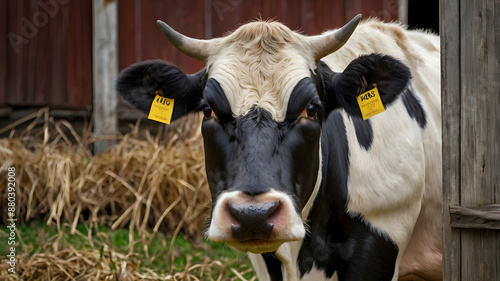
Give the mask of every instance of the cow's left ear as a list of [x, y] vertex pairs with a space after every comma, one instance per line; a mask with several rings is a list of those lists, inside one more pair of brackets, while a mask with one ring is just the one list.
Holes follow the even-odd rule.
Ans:
[[381, 97], [382, 102], [386, 108], [400, 95], [407, 86], [411, 78], [411, 73], [408, 67], [400, 61], [393, 57], [386, 55], [374, 54], [363, 55], [351, 62], [346, 68], [343, 73], [335, 73], [323, 62], [319, 63], [317, 71], [322, 87], [320, 90], [320, 95], [327, 113], [336, 108], [344, 108], [348, 114], [352, 115], [361, 116], [360, 109], [356, 97], [361, 94], [373, 88], [372, 84], [376, 84]]
[[156, 95], [175, 100], [171, 120], [173, 121], [183, 116], [200, 109], [200, 104], [206, 80], [206, 71], [203, 69], [197, 73], [190, 75], [185, 73], [174, 65], [157, 60], [151, 60], [138, 63], [130, 66], [121, 72], [117, 78], [115, 86], [117, 91], [129, 104], [145, 113], [149, 112]]

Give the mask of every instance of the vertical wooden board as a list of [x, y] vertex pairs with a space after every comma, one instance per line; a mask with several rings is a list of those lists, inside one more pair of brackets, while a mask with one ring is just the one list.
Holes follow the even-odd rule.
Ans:
[[29, 100], [33, 100], [33, 92], [34, 78], [33, 63], [37, 56], [36, 52], [35, 52], [37, 44], [39, 43], [39, 29], [33, 25], [32, 20], [35, 11], [31, 2], [35, 2], [32, 0], [30, 1], [24, 1], [23, 14], [22, 20], [26, 20], [25, 23], [31, 27], [29, 28], [33, 28], [33, 36], [29, 40], [24, 49], [20, 58], [22, 64], [23, 72], [18, 78], [19, 80], [21, 90], [20, 95], [22, 96], [22, 100], [18, 102], [23, 105], [27, 104]]
[[263, 18], [266, 19], [266, 17], [262, 17], [262, 0], [258, 1], [240, 0], [211, 0], [212, 10], [212, 21], [213, 37], [219, 37], [225, 35], [228, 31], [232, 31], [241, 25], [252, 20]]
[[140, 37], [142, 40], [141, 44], [142, 54], [142, 59], [147, 59], [158, 58], [165, 59], [172, 62], [174, 58], [174, 48], [169, 44], [167, 39], [163, 36], [156, 25], [156, 21], [159, 19], [171, 25], [175, 30], [178, 19], [175, 13], [177, 1], [168, 1], [168, 5], [165, 5], [165, 1], [160, 1], [157, 0], [153, 1], [141, 1], [141, 15], [139, 19], [140, 23]]
[[461, 204], [466, 207], [490, 204], [494, 203], [495, 195], [494, 183], [492, 176], [498, 172], [490, 170], [497, 160], [493, 159], [494, 153], [494, 148], [497, 144], [494, 132], [498, 131], [496, 127], [498, 104], [490, 101], [498, 96], [498, 91], [494, 92], [494, 82], [491, 74], [497, 53], [492, 25], [494, 21], [493, 1], [462, 1], [463, 8], [461, 17], [462, 56], [461, 72], [468, 75], [468, 79], [462, 79], [462, 105], [461, 109], [462, 139], [461, 151], [462, 155], [461, 176]]
[[[190, 1], [192, 2], [183, 1], [179, 1], [177, 9], [181, 20], [179, 23], [178, 30], [183, 33], [187, 32], [191, 38], [204, 39], [205, 33], [205, 8], [203, 0]], [[175, 49], [176, 59], [173, 61], [178, 65], [182, 66], [184, 72], [191, 74], [191, 73], [195, 73], [202, 69], [205, 65], [205, 63], [190, 57], [176, 50]], [[160, 31], [158, 35], [163, 36]], [[155, 30], [159, 31], [158, 28]]]
[[262, 5], [260, 11], [262, 20], [277, 20], [286, 24], [284, 20], [283, 19], [283, 10], [282, 6], [284, 5], [284, 1], [261, 1]]
[[[92, 0], [93, 5], [92, 7], [93, 15], [93, 33], [94, 37], [93, 44], [93, 91], [94, 95], [93, 106], [93, 113], [95, 118], [94, 127], [94, 131], [97, 135], [102, 136], [116, 135], [118, 127], [117, 110], [117, 96], [114, 87], [114, 80], [118, 72], [118, 43], [117, 39], [118, 21], [118, 15], [117, 0]], [[102, 140], [95, 143], [94, 148], [94, 153], [102, 153], [115, 141], [111, 140]]]
[[335, 28], [343, 26], [346, 22], [345, 18], [344, 7], [345, 7], [343, 1], [333, 1], [325, 0], [311, 1], [307, 1], [303, 0], [304, 7], [302, 12], [307, 14], [302, 16], [303, 22], [303, 29], [307, 35], [314, 35], [319, 34], [326, 30]]
[[498, 272], [497, 261], [500, 252], [499, 248], [494, 247], [498, 244], [497, 239], [498, 231], [492, 230], [484, 230], [464, 229], [461, 231], [462, 249], [462, 257], [461, 280], [499, 280], [500, 276]]
[[323, 29], [325, 30], [337, 28], [341, 27], [345, 24], [351, 19], [345, 19], [345, 6], [344, 1], [325, 1], [323, 8], [322, 16], [323, 20]]
[[85, 4], [91, 2], [78, 0], [70, 2], [67, 5], [69, 13], [63, 18], [65, 30], [63, 30], [65, 51], [64, 56], [64, 64], [66, 80], [63, 86], [65, 89], [64, 96], [65, 100], [62, 101], [66, 104], [57, 104], [58, 106], [81, 107], [87, 105], [87, 97], [88, 93], [83, 90], [85, 90], [84, 71], [81, 58], [87, 50], [83, 49], [85, 34], [82, 33], [80, 28], [84, 21], [88, 23], [91, 18], [83, 19], [83, 12], [85, 9]]
[[64, 63], [64, 70], [65, 82], [61, 85], [64, 90], [64, 95], [57, 101], [53, 101], [52, 104], [57, 104], [61, 105], [65, 103], [69, 105], [71, 104], [75, 104], [80, 94], [80, 85], [78, 77], [79, 72], [78, 67], [77, 53], [81, 35], [77, 32], [79, 24], [81, 20], [81, 14], [76, 12], [81, 9], [81, 0], [71, 1], [65, 5], [67, 10], [63, 18], [63, 24], [64, 28], [60, 31], [64, 41], [64, 51], [63, 55]]
[[[5, 102], [11, 103], [13, 99], [11, 94], [15, 92], [15, 81], [12, 79], [16, 76], [14, 74], [16, 71], [16, 63], [15, 57], [19, 50], [20, 46], [16, 43], [13, 43], [9, 38], [9, 46], [7, 49], [6, 62], [7, 68], [10, 70], [5, 74], [6, 80], [10, 82], [5, 84]], [[7, 24], [7, 33], [13, 36], [21, 36], [16, 24], [17, 12], [17, 7], [20, 2], [5, 1], [8, 3], [6, 14], [10, 16], [7, 17], [8, 21]]]
[[[119, 50], [119, 71], [134, 63], [139, 61], [142, 56], [137, 54], [140, 52], [140, 47], [137, 49], [137, 42], [141, 43], [140, 28], [140, 14], [136, 18], [136, 9], [141, 13], [141, 6], [136, 7], [136, 2], [141, 0], [122, 0], [118, 2], [118, 43], [120, 47]], [[137, 30], [136, 26], [139, 27]]]
[[[37, 66], [48, 65], [45, 60], [52, 56], [42, 56], [37, 51], [38, 47], [42, 48], [47, 47], [47, 44], [50, 44], [48, 40], [44, 40], [49, 33], [45, 27], [48, 27], [46, 25], [42, 26], [41, 24], [35, 24], [34, 20], [35, 18], [35, 14], [40, 14], [35, 0], [30, 0], [28, 1], [24, 1], [27, 5], [24, 10], [23, 17], [26, 21], [34, 30], [35, 35], [31, 38], [26, 46], [26, 56], [21, 57], [25, 70], [22, 77], [24, 81], [22, 96], [23, 96], [23, 103], [40, 103], [44, 101], [43, 90], [37, 87], [37, 78], [44, 76], [45, 72], [40, 75], [36, 75], [38, 71]], [[48, 48], [44, 50], [50, 49]]]
[[488, 49], [489, 54], [488, 63], [488, 79], [487, 84], [489, 87], [490, 95], [487, 103], [489, 107], [488, 114], [489, 125], [487, 129], [489, 133], [487, 141], [489, 145], [489, 157], [486, 165], [488, 169], [488, 175], [490, 187], [493, 189], [494, 195], [493, 201], [496, 203], [500, 203], [500, 123], [500, 118], [499, 114], [500, 110], [500, 0], [494, 0], [487, 9], [494, 14], [489, 17], [488, 26], [489, 28], [493, 27], [489, 34]]
[[[497, 33], [500, 25], [497, 19], [500, 1], [470, 1], [462, 0], [460, 17], [461, 21], [461, 54], [462, 59], [460, 69], [465, 78], [461, 82], [461, 152], [462, 156], [461, 167], [461, 206], [478, 206], [493, 203], [498, 203], [499, 194], [498, 185], [499, 149], [498, 142], [500, 118], [498, 112], [500, 106], [498, 78], [498, 61], [500, 57]], [[498, 257], [500, 253], [498, 246], [498, 232], [474, 230], [461, 230], [462, 268], [461, 272], [463, 280], [499, 280]]]
[[79, 108], [89, 108], [92, 104], [92, 25], [88, 23], [92, 21], [92, 5], [91, 1], [86, 1], [82, 0], [80, 3], [80, 11], [75, 11], [81, 14], [79, 23], [78, 23], [76, 32], [79, 34], [76, 50], [77, 56], [77, 62], [76, 67], [77, 73], [76, 78], [78, 82], [78, 92], [77, 97], [72, 105]]
[[[65, 104], [66, 88], [66, 83], [65, 79], [66, 75], [65, 60], [66, 44], [64, 31], [68, 28], [69, 22], [71, 20], [70, 15], [69, 3], [59, 6], [59, 10], [51, 19], [49, 26], [47, 26], [42, 30], [48, 30], [50, 33], [47, 44], [49, 47], [48, 53], [50, 54], [46, 65], [51, 65], [51, 71], [47, 78], [42, 78], [48, 80], [49, 87], [43, 87], [43, 91], [50, 93], [50, 104]], [[74, 34], [68, 34], [69, 38], [74, 38]], [[42, 62], [45, 59], [40, 58]], [[42, 64], [40, 68], [44, 67]], [[42, 69], [38, 71], [43, 71]]]
[[12, 53], [12, 56], [9, 56], [9, 61], [8, 65], [11, 70], [9, 73], [7, 81], [9, 81], [11, 86], [8, 90], [8, 101], [14, 104], [18, 104], [24, 100], [24, 91], [23, 86], [26, 84], [22, 81], [24, 75], [23, 62], [23, 58], [27, 52], [25, 51], [28, 49], [27, 44], [29, 44], [29, 39], [26, 37], [33, 35], [26, 30], [22, 29], [22, 19], [25, 5], [25, 1], [17, 1], [12, 7], [11, 5], [12, 12], [9, 12], [10, 15], [14, 15], [12, 22], [13, 26], [12, 27], [12, 31], [20, 35], [26, 40], [22, 42], [28, 42], [28, 43], [23, 43], [17, 46], [15, 52]]
[[[322, 25], [323, 11], [320, 16], [318, 11], [322, 10], [322, 7], [325, 1], [321, 0], [311, 1], [301, 0], [301, 30], [303, 30], [305, 34], [309, 35], [318, 34], [320, 29]], [[318, 22], [321, 20], [321, 23]]]
[[142, 49], [143, 59], [152, 59], [157, 58], [169, 61], [180, 67], [187, 73], [193, 73], [203, 68], [204, 63], [193, 58], [187, 56], [174, 48], [161, 32], [157, 26], [156, 22], [159, 18], [164, 21], [177, 31], [190, 37], [203, 39], [205, 34], [204, 17], [204, 4], [203, 0], [198, 0], [195, 2], [188, 2], [180, 0], [174, 1], [142, 1], [141, 25]]
[[497, 279], [495, 280], [499, 280], [500, 278], [500, 255], [499, 251], [500, 247], [500, 231], [496, 231], [496, 248], [494, 244], [493, 246], [497, 249], [496, 262], [496, 271]]
[[351, 19], [356, 15], [360, 13], [363, 15], [363, 18], [376, 17], [387, 22], [397, 20], [398, 16], [398, 8], [397, 0], [375, 0], [371, 1], [357, 0], [345, 0], [346, 14], [346, 18]]
[[345, 9], [345, 5], [343, 1], [330, 1], [326, 0], [308, 1], [303, 0], [303, 7], [302, 12], [307, 14], [302, 16], [303, 22], [303, 28], [306, 34], [313, 35], [320, 34], [326, 30], [341, 27], [350, 19], [346, 19], [344, 9]]
[[282, 0], [282, 11], [281, 20], [285, 23], [293, 30], [297, 30], [302, 32], [305, 30], [301, 28], [301, 23], [302, 13], [301, 6], [302, 0], [292, 0], [288, 1], [286, 0]]
[[461, 78], [460, 73], [460, 0], [440, 0], [441, 68], [441, 77], [442, 134], [443, 196], [443, 272], [444, 280], [459, 280], [461, 247], [460, 240], [460, 230], [451, 228], [449, 206], [452, 205], [459, 205], [460, 199], [460, 109]]

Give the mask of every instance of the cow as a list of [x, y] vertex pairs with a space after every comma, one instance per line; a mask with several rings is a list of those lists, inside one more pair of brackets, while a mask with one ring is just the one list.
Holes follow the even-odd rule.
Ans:
[[[237, 250], [247, 252], [260, 280], [407, 280], [440, 280], [442, 271], [441, 218], [441, 142], [439, 37], [424, 31], [411, 31], [396, 23], [385, 23], [375, 19], [362, 20], [360, 14], [341, 28], [310, 37], [293, 31], [280, 22], [258, 20], [246, 23], [224, 37], [202, 40], [182, 35], [160, 20], [156, 23], [172, 44], [183, 53], [206, 62], [206, 67], [194, 74], [187, 74], [172, 64], [156, 60], [140, 62], [122, 71], [116, 82], [116, 89], [123, 98], [138, 109], [148, 113], [156, 94], [174, 100], [172, 121], [193, 112], [202, 112], [204, 116], [201, 128], [205, 151], [206, 174], [212, 199], [212, 212], [206, 236], [209, 240], [223, 242]], [[365, 119], [356, 97], [372, 98], [375, 87], [385, 111]]]

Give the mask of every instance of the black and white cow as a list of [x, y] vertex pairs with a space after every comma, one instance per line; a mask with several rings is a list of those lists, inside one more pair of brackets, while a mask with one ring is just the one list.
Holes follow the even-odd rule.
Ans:
[[[410, 280], [414, 277], [437, 280], [441, 279], [441, 150], [439, 37], [423, 32], [406, 30], [399, 25], [370, 20], [359, 24], [359, 15], [342, 28], [315, 36], [305, 36], [292, 31], [281, 23], [261, 21], [247, 23], [225, 37], [208, 40], [198, 40], [184, 36], [159, 20], [159, 27], [175, 47], [188, 55], [206, 62], [206, 67], [196, 74], [189, 75], [173, 65], [158, 61], [147, 61], [130, 66], [121, 73], [117, 81], [117, 89], [123, 98], [139, 109], [148, 112], [156, 93], [175, 100], [172, 119], [176, 119], [191, 112], [202, 111], [205, 117], [201, 128], [204, 142], [207, 176], [213, 203], [211, 222], [206, 234], [209, 240], [224, 242], [238, 250], [248, 252], [260, 280], [396, 280], [404, 276]], [[377, 86], [386, 111], [366, 120], [362, 119], [356, 96], [372, 88], [373, 83]]]

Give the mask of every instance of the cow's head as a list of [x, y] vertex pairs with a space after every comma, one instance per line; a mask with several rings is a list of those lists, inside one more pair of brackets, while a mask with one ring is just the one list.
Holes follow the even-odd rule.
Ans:
[[338, 31], [316, 36], [303, 36], [276, 22], [252, 22], [242, 26], [226, 37], [209, 40], [197, 40], [181, 35], [162, 22], [158, 22], [160, 28], [175, 47], [193, 57], [206, 61], [206, 68], [190, 76], [173, 65], [158, 61], [149, 61], [130, 66], [120, 74], [117, 83], [117, 91], [135, 107], [148, 112], [156, 93], [175, 100], [172, 121], [193, 111], [202, 111], [205, 117], [202, 128], [205, 151], [207, 176], [213, 203], [211, 223], [206, 233], [210, 240], [225, 242], [238, 250], [258, 253], [275, 251], [282, 243], [303, 239], [307, 231], [306, 220], [322, 177], [320, 170], [322, 163], [320, 139], [322, 124], [329, 112], [342, 107], [351, 115], [361, 115], [355, 98], [373, 83], [377, 83], [385, 105], [395, 98], [389, 93], [400, 92], [406, 85], [410, 76], [408, 69], [395, 59], [380, 55], [367, 55], [354, 60], [342, 73], [333, 73], [320, 59], [338, 49], [347, 41], [360, 20], [358, 16]]

